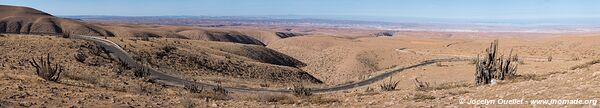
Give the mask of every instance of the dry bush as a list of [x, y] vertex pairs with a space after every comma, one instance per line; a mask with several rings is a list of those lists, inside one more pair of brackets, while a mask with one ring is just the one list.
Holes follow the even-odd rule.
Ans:
[[91, 66], [99, 66], [106, 65], [111, 63], [113, 59], [109, 54], [105, 52], [105, 49], [100, 46], [95, 44], [91, 42], [86, 42], [85, 44], [79, 45], [80, 48], [74, 56], [76, 60]]
[[291, 101], [297, 100], [295, 99], [294, 98], [287, 95], [279, 94], [274, 94], [268, 93], [270, 94], [261, 94], [257, 97], [256, 101], [261, 102], [279, 102], [294, 103]]
[[576, 56], [572, 57], [571, 56], [571, 61], [577, 61], [581, 60], [581, 58]]
[[600, 59], [596, 59], [582, 64], [581, 64], [570, 67], [570, 70], [574, 70], [579, 69], [587, 68], [592, 65], [599, 63], [600, 63]]
[[145, 35], [141, 37], [142, 39], [140, 40], [145, 41], [150, 41], [150, 37], [146, 35]]
[[58, 64], [53, 65], [51, 61], [52, 58], [48, 52], [46, 59], [45, 61], [44, 58], [45, 57], [40, 57], [39, 61], [41, 62], [39, 64], [33, 57], [29, 62], [36, 70], [38, 76], [46, 80], [56, 82], [60, 79], [60, 75], [64, 70], [62, 65]]
[[468, 83], [456, 82], [450, 82], [448, 83], [444, 83], [435, 85], [425, 89], [426, 90], [443, 90], [455, 88], [466, 87], [468, 87], [472, 85]]
[[134, 84], [134, 91], [136, 91], [141, 94], [156, 94], [161, 92], [164, 88], [162, 85], [151, 83], [141, 82], [143, 83], [140, 83]]
[[235, 100], [246, 101], [266, 102], [272, 103], [287, 104], [293, 104], [297, 103], [297, 100], [302, 99], [294, 96], [292, 95], [294, 94], [285, 93], [281, 93], [263, 92], [256, 92], [252, 93], [245, 93], [233, 94], [230, 96], [235, 98]]
[[213, 92], [227, 96], [230, 92], [228, 91], [220, 85], [218, 85], [212, 88], [212, 90]]
[[79, 50], [80, 51], [76, 51], [78, 52], [74, 54], [75, 59], [79, 62], [84, 63], [88, 56], [86, 55], [85, 54], [83, 51]]
[[478, 59], [475, 65], [476, 69], [475, 76], [475, 84], [480, 85], [490, 84], [492, 80], [492, 79], [503, 80], [514, 77], [516, 74], [518, 64], [515, 64], [511, 61], [516, 57], [512, 55], [512, 50], [511, 50], [507, 59], [503, 58], [503, 56], [498, 56], [497, 52], [498, 40], [496, 40], [491, 43], [489, 48], [486, 49], [486, 54], [483, 59], [483, 60]]
[[511, 80], [516, 81], [526, 81], [530, 80], [539, 81], [544, 80], [553, 75], [558, 74], [565, 74], [568, 72], [566, 71], [552, 71], [554, 72], [550, 72], [545, 74], [529, 74], [517, 75], [517, 77]]
[[263, 83], [262, 83], [258, 85], [260, 85], [260, 87], [270, 87], [269, 84]]
[[[439, 84], [435, 84], [429, 85], [429, 83], [425, 82], [424, 82], [417, 81], [416, 84], [417, 84], [416, 90], [419, 91], [426, 91], [443, 90], [452, 89], [454, 88], [467, 87], [471, 86], [471, 84], [464, 82], [448, 82]], [[421, 85], [417, 85], [420, 83], [419, 82], [421, 83]]]
[[516, 62], [521, 65], [525, 64], [524, 59], [520, 59], [518, 55], [516, 53], [512, 58], [512, 62]]
[[160, 49], [160, 51], [158, 52], [156, 52], [157, 58], [164, 58], [166, 56], [170, 55], [173, 51], [178, 50], [176, 49], [178, 48], [171, 45], [167, 45], [158, 49]]
[[307, 88], [302, 85], [295, 85], [292, 89], [292, 93], [296, 96], [311, 96], [312, 94], [311, 89], [309, 88]]
[[435, 98], [437, 97], [426, 94], [421, 93], [417, 93], [413, 95], [413, 100], [421, 101], [424, 100], [428, 100], [437, 99]]
[[553, 58], [551, 57], [553, 56], [548, 56], [547, 61], [550, 62], [551, 62]]
[[376, 90], [374, 88], [368, 87], [365, 89], [365, 92], [374, 92]]
[[139, 77], [145, 77], [149, 75], [150, 75], [149, 69], [142, 67], [138, 67], [140, 68], [136, 68], [134, 72], [134, 76]]
[[436, 62], [436, 66], [439, 67], [448, 67], [448, 65], [444, 65], [444, 64], [438, 62], [437, 64]]
[[183, 98], [185, 99], [180, 100], [181, 105], [185, 108], [196, 108], [198, 106], [195, 102], [194, 104], [194, 101], [188, 98]]
[[397, 86], [399, 82], [400, 81], [392, 81], [392, 78], [390, 78], [390, 80], [386, 83], [385, 81], [384, 83], [380, 85], [381, 90], [387, 91], [391, 91], [396, 90]]
[[511, 81], [513, 82], [526, 81], [532, 80], [537, 81], [545, 80], [548, 75], [552, 74], [554, 73], [551, 73], [547, 75], [543, 75], [529, 74], [517, 75], [516, 77], [510, 80]]
[[471, 93], [471, 91], [463, 90], [457, 90], [459, 91], [454, 91], [448, 92], [448, 94], [453, 95], [460, 95], [464, 94]]
[[232, 92], [230, 92], [223, 88], [223, 87], [219, 85], [217, 86], [212, 88], [212, 91], [205, 92], [199, 93], [197, 93], [198, 97], [203, 98], [204, 98], [208, 101], [209, 99], [216, 100], [229, 100], [233, 98], [228, 95]]
[[203, 93], [201, 92], [205, 89], [204, 88], [194, 84], [187, 84], [189, 85], [185, 85], [184, 88], [185, 89], [186, 89], [193, 93]]
[[99, 83], [98, 78], [97, 76], [92, 75], [88, 73], [83, 72], [75, 73], [69, 72], [64, 74], [64, 77], [68, 79], [80, 81], [86, 82], [92, 84], [97, 84]]
[[63, 33], [60, 35], [64, 38], [70, 38], [72, 34], [73, 33], [68, 31]]
[[333, 98], [326, 98], [322, 96], [313, 96], [308, 98], [306, 98], [308, 99], [304, 101], [308, 101], [306, 102], [313, 104], [328, 104], [333, 103], [340, 102], [340, 100]]
[[423, 82], [418, 80], [418, 78], [413, 79], [415, 80], [415, 84], [416, 88], [414, 88], [418, 91], [424, 91], [428, 88], [430, 88], [429, 85], [429, 83], [427, 82]]
[[118, 75], [122, 74], [124, 71], [132, 69], [128, 66], [128, 64], [127, 63], [120, 59], [117, 61], [117, 62], [116, 66], [114, 66], [112, 71], [116, 73]]

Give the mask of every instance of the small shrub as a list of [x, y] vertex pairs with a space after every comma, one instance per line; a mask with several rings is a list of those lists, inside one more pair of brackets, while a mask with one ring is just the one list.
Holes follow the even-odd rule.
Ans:
[[260, 87], [270, 87], [269, 84], [263, 83], [262, 84], [261, 82]]
[[276, 102], [291, 101], [293, 100], [292, 97], [289, 97], [285, 95], [279, 94], [259, 94], [258, 99], [257, 97], [257, 101], [262, 102]]
[[420, 101], [423, 100], [427, 100], [436, 99], [436, 97], [434, 96], [429, 95], [420, 93], [417, 93], [413, 95], [413, 99], [416, 100]]
[[158, 58], [162, 58], [171, 54], [173, 51], [177, 50], [177, 47], [175, 47], [170, 45], [166, 45], [168, 46], [161, 47], [160, 50], [162, 51], [156, 52], [156, 54]]
[[197, 106], [195, 102], [194, 104], [194, 101], [188, 98], [184, 98], [184, 99], [180, 101], [180, 102], [184, 108], [196, 108]]
[[213, 92], [227, 96], [230, 92], [228, 91], [220, 85], [218, 85], [212, 88], [212, 90]]
[[145, 41], [150, 41], [150, 37], [146, 35], [141, 37], [143, 38], [140, 40]]
[[472, 86], [471, 85], [470, 83], [462, 82], [446, 82], [444, 83], [437, 84], [431, 85], [430, 85], [423, 87], [417, 87], [416, 91], [426, 91], [439, 90], [443, 90], [455, 88], [466, 87]]
[[518, 55], [516, 53], [510, 60], [513, 62], [519, 62], [520, 60]]
[[295, 96], [311, 96], [312, 94], [311, 89], [309, 88], [305, 88], [304, 86], [300, 85], [295, 85], [293, 89], [292, 87], [292, 91]]
[[84, 63], [88, 56], [84, 53], [81, 51], [77, 51], [77, 54], [76, 52], [74, 56], [75, 58], [78, 62]]
[[418, 80], [418, 78], [413, 79], [415, 80], [415, 82], [416, 90], [420, 91], [424, 91], [429, 88], [429, 83], [427, 82], [422, 82]]
[[117, 66], [114, 66], [117, 68], [113, 68], [113, 72], [117, 73], [117, 75], [119, 75], [123, 73], [124, 71], [132, 69], [128, 66], [128, 65], [127, 63], [120, 59], [117, 61]]
[[145, 77], [149, 75], [150, 75], [150, 73], [148, 69], [147, 68], [139, 67], [141, 68], [137, 68], [134, 72], [134, 76], [139, 77]]
[[63, 66], [56, 64], [53, 66], [51, 59], [52, 58], [48, 52], [46, 59], [45, 61], [44, 58], [45, 57], [40, 57], [39, 61], [41, 62], [39, 63], [34, 59], [32, 58], [29, 62], [36, 70], [38, 76], [43, 78], [43, 79], [51, 81], [56, 82], [60, 79], [60, 74], [64, 71]]
[[444, 65], [444, 64], [438, 62], [437, 64], [436, 62], [436, 66], [439, 67], [448, 67], [448, 65]]
[[547, 61], [550, 62], [552, 61], [552, 56], [548, 56]]
[[587, 68], [592, 65], [599, 63], [600, 63], [600, 59], [595, 59], [597, 60], [593, 60], [582, 64], [576, 65], [570, 68], [570, 70], [574, 70], [579, 69]]
[[302, 100], [302, 101], [312, 104], [316, 104], [321, 105], [326, 104], [337, 103], [341, 101], [335, 98], [326, 98], [322, 96], [311, 96], [313, 97], [309, 97]]
[[400, 81], [392, 81], [392, 78], [390, 78], [389, 82], [386, 83], [385, 81], [384, 83], [380, 85], [381, 90], [387, 91], [391, 91], [396, 90], [397, 86], [399, 82]]
[[578, 57], [577, 57], [573, 57], [572, 56], [571, 61], [578, 61], [582, 59]]
[[165, 46], [161, 48], [160, 49], [167, 53], [169, 53], [175, 50], [177, 50], [177, 47], [175, 47], [171, 45], [166, 45], [168, 46]]
[[368, 86], [365, 90], [365, 92], [374, 92], [375, 90], [373, 88], [369, 87]]
[[464, 90], [460, 90], [458, 91], [454, 91], [448, 92], [448, 94], [453, 95], [460, 95], [470, 93], [472, 92]]
[[63, 79], [65, 78], [73, 80], [81, 81], [86, 82], [92, 84], [97, 84], [101, 82], [99, 78], [90, 74], [91, 73], [82, 72], [78, 72], [80, 73], [67, 73], [63, 74]]
[[71, 34], [72, 33], [69, 32], [61, 34], [62, 37], [65, 38], [70, 38]]
[[557, 73], [550, 73], [548, 74], [543, 75], [531, 74], [525, 74], [516, 76], [513, 80], [512, 78], [511, 81], [515, 82], [522, 81], [530, 81], [528, 80], [539, 81], [544, 80], [550, 75], [555, 74]]
[[189, 84], [185, 86], [184, 89], [186, 89], [193, 93], [200, 93], [205, 89], [203, 87], [199, 87], [198, 85], [193, 84]]

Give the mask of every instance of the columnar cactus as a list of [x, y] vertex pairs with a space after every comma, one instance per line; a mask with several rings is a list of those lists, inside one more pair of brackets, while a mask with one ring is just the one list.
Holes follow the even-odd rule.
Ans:
[[475, 76], [475, 83], [478, 85], [490, 84], [492, 79], [503, 80], [507, 78], [515, 76], [517, 68], [517, 64], [512, 65], [514, 64], [511, 62], [518, 58], [517, 57], [516, 55], [512, 56], [512, 49], [507, 59], [504, 59], [501, 55], [498, 59], [497, 54], [497, 52], [498, 40], [496, 40], [491, 43], [490, 47], [486, 49], [486, 54], [483, 59], [480, 59], [478, 55], [477, 58], [475, 65], [476, 69]]

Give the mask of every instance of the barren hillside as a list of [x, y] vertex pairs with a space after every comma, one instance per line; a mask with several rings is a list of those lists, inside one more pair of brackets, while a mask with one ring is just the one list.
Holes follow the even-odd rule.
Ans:
[[56, 17], [44, 12], [31, 8], [14, 6], [0, 5], [0, 32], [5, 33], [72, 33], [89, 35], [102, 36], [114, 36], [112, 33], [102, 28], [92, 25], [69, 19], [65, 19]]

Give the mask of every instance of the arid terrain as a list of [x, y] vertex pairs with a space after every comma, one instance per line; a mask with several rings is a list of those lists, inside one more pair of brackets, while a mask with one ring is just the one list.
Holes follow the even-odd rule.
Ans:
[[[534, 105], [527, 103], [520, 105], [475, 105], [460, 103], [474, 99], [523, 99], [527, 100], [542, 99], [569, 99], [600, 100], [600, 42], [600, 33], [592, 32], [562, 33], [461, 32], [411, 31], [397, 31], [388, 36], [376, 35], [387, 31], [366, 29], [305, 27], [263, 27], [241, 26], [209, 27], [107, 22], [88, 22], [79, 20], [60, 18], [32, 8], [1, 5], [0, 10], [0, 78], [0, 107], [224, 107], [427, 107], [598, 107], [594, 105]], [[480, 59], [493, 40], [498, 40], [498, 54], [507, 57], [511, 51], [519, 56], [514, 60], [518, 67], [515, 76], [486, 85], [477, 85], [475, 79], [475, 58]], [[31, 62], [45, 59], [49, 55], [53, 66], [64, 67], [56, 82], [39, 77]], [[189, 82], [204, 83], [215, 86], [180, 85], [170, 79], [155, 78], [151, 75], [139, 75], [145, 68], [151, 68], [163, 73]], [[325, 92], [310, 91], [361, 83], [391, 72], [396, 72], [366, 85]], [[124, 63], [110, 48], [123, 49], [135, 62], [143, 65], [144, 69]], [[100, 45], [98, 41], [79, 39], [75, 35], [94, 36], [98, 40], [105, 39], [117, 45], [108, 47]], [[431, 62], [427, 61], [441, 58], [465, 58], [466, 60]], [[385, 91], [382, 86], [396, 82], [397, 88]]]

